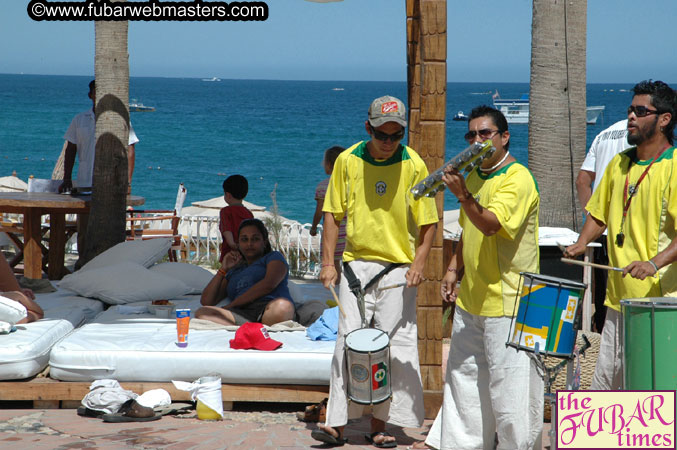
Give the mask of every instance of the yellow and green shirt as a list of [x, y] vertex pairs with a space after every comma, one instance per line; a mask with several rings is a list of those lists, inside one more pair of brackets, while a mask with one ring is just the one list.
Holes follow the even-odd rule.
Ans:
[[463, 229], [462, 238], [463, 242], [462, 253], [465, 272], [456, 304], [469, 313], [482, 316], [512, 316], [521, 272], [539, 273], [538, 221], [540, 198], [536, 181], [529, 170], [518, 162], [514, 162], [487, 176], [477, 169], [471, 172], [466, 179], [466, 186], [480, 205], [495, 214], [501, 226], [501, 230], [492, 236], [486, 236], [470, 221], [462, 208], [459, 219], [459, 223]]
[[414, 149], [401, 145], [388, 160], [376, 160], [369, 153], [365, 142], [359, 142], [341, 153], [335, 162], [324, 203], [323, 211], [332, 213], [339, 222], [347, 212], [346, 235], [346, 245], [343, 255], [344, 262], [359, 259], [406, 263], [411, 263], [415, 257], [416, 240], [421, 226], [438, 222], [438, 214], [434, 199], [425, 197], [415, 201], [409, 189], [429, 175], [424, 162]]
[[[623, 228], [625, 239], [622, 247], [616, 246], [616, 236], [620, 232], [624, 205], [624, 190], [627, 177], [629, 190], [635, 186], [641, 175], [650, 164], [652, 160], [638, 160], [637, 149], [633, 147], [615, 156], [608, 165], [598, 187], [593, 194], [586, 208], [592, 216], [606, 224], [608, 232], [607, 242], [610, 265], [617, 267], [624, 267], [634, 261], [647, 261], [666, 248], [677, 235], [677, 160], [674, 147], [668, 148], [653, 164], [640, 184], [630, 203]], [[677, 265], [672, 264], [662, 268], [657, 276], [640, 280], [627, 276], [623, 278], [620, 272], [610, 271], [608, 275], [607, 292], [605, 304], [620, 312], [620, 299], [635, 298], [673, 296], [677, 295]]]

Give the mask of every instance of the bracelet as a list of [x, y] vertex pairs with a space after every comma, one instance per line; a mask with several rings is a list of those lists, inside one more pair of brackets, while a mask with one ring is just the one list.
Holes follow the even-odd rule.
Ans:
[[449, 272], [458, 273], [457, 269], [453, 268], [448, 268], [447, 271]]
[[335, 267], [334, 264], [322, 264], [322, 267]]
[[655, 273], [657, 273], [659, 269], [658, 268], [656, 264], [651, 260], [648, 260], [648, 262], [652, 265], [655, 270]]
[[222, 268], [220, 268], [217, 270], [217, 274], [219, 274], [224, 277], [225, 277], [227, 272]]
[[460, 198], [458, 199], [459, 203], [462, 203], [469, 200], [473, 198], [473, 194], [468, 191], [467, 191], [465, 196], [461, 200]]

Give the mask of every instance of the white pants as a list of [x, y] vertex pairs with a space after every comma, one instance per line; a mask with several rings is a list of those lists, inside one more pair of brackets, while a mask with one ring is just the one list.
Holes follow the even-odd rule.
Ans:
[[[383, 421], [404, 427], [418, 427], [422, 425], [424, 417], [423, 392], [420, 374], [418, 354], [416, 314], [416, 288], [398, 288], [379, 291], [378, 288], [404, 282], [409, 266], [400, 266], [387, 274], [365, 294], [366, 318], [369, 324], [374, 318], [374, 327], [385, 331], [390, 339], [391, 373], [392, 399], [373, 406], [373, 417]], [[327, 409], [326, 425], [334, 427], [346, 425], [349, 419], [360, 418], [363, 414], [364, 406], [347, 400], [348, 375], [345, 367], [344, 348], [345, 336], [350, 332], [361, 327], [361, 320], [356, 298], [348, 287], [346, 274], [341, 277], [339, 296], [347, 317], [339, 314], [339, 326], [337, 340], [331, 368], [330, 393]], [[364, 287], [373, 277], [386, 267], [387, 263], [360, 260], [350, 262], [350, 266]]]
[[623, 380], [624, 374], [622, 341], [624, 332], [624, 324], [622, 314], [616, 311], [611, 308], [607, 308], [607, 313], [602, 333], [599, 352], [594, 374], [591, 383], [590, 390], [617, 390], [623, 388]]
[[[520, 351], [504, 345], [508, 339], [511, 317], [490, 317], [476, 316], [456, 307], [444, 389], [444, 398], [439, 421], [442, 427], [434, 424], [428, 437], [431, 446], [442, 449], [493, 449], [498, 437], [498, 448], [511, 450], [539, 448], [542, 429], [544, 392], [543, 382], [526, 352]], [[441, 427], [440, 443], [435, 442], [433, 431]]]

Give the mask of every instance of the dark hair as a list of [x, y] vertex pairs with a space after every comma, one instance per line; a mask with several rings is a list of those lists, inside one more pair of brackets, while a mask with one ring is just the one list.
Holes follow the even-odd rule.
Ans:
[[663, 128], [662, 132], [670, 143], [673, 144], [673, 137], [675, 125], [677, 121], [677, 93], [665, 83], [659, 80], [653, 81], [650, 79], [639, 82], [632, 89], [634, 96], [643, 95], [649, 95], [651, 105], [655, 107], [659, 113], [671, 113], [671, 119], [668, 125]]
[[263, 237], [265, 242], [264, 251], [264, 255], [269, 253], [273, 250], [269, 239], [269, 235], [266, 227], [264, 223], [260, 220], [255, 218], [250, 219], [246, 219], [241, 222], [238, 229], [238, 236], [243, 228], [247, 226], [255, 226]]
[[[469, 115], [468, 122], [477, 118], [484, 117], [489, 117], [497, 128], [500, 134], [502, 134], [506, 131], [508, 131], [508, 123], [503, 113], [496, 109], [486, 105], [481, 105], [474, 108]], [[509, 148], [509, 140], [504, 147], [507, 151]]]
[[95, 89], [95, 80], [91, 80], [89, 84], [89, 90], [88, 95], [91, 95], [92, 93]]
[[338, 146], [333, 146], [325, 151], [324, 156], [324, 160], [333, 166], [336, 160], [340, 153], [342, 153], [345, 149], [344, 147]]
[[235, 199], [241, 200], [245, 198], [248, 192], [248, 181], [244, 176], [240, 175], [232, 175], [227, 178], [223, 183], [223, 187], [224, 193], [230, 193]]

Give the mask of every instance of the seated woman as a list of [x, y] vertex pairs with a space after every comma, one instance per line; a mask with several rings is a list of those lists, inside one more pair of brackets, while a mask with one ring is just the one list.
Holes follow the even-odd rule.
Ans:
[[28, 313], [27, 317], [17, 323], [28, 323], [44, 318], [44, 313], [40, 306], [34, 301], [35, 297], [34, 293], [29, 289], [25, 289], [21, 288], [12, 270], [3, 254], [0, 251], [0, 295], [20, 303], [26, 308]]
[[[227, 325], [240, 325], [247, 322], [259, 322], [269, 325], [288, 320], [293, 320], [295, 316], [295, 307], [288, 288], [288, 265], [282, 253], [272, 250], [265, 225], [259, 219], [247, 219], [240, 224], [238, 235], [238, 250], [227, 253], [222, 260], [222, 267], [203, 291], [201, 298], [202, 307], [196, 311], [195, 318], [204, 319]], [[213, 306], [227, 297], [232, 301], [224, 307]]]

